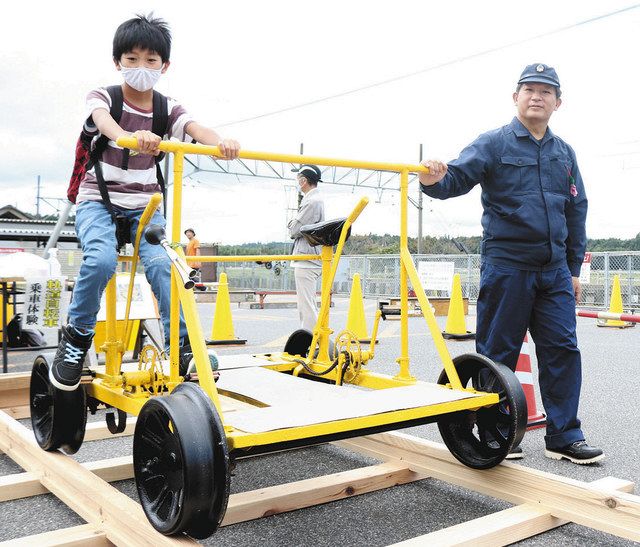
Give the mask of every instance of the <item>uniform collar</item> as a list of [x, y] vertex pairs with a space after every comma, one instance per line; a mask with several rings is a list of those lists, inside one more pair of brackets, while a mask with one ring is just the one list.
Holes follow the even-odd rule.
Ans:
[[516, 116], [515, 116], [509, 126], [514, 133], [518, 137], [529, 137], [537, 143], [543, 144], [549, 140], [556, 138], [552, 131], [548, 125], [544, 136], [541, 141], [539, 141], [533, 137], [529, 131]]

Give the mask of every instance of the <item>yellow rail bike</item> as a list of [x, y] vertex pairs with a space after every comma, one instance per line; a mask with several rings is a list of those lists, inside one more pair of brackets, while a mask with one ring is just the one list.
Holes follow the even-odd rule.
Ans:
[[[185, 154], [221, 155], [216, 147], [165, 141], [160, 150], [174, 154], [173, 218], [170, 243], [156, 227], [146, 227], [162, 197], [153, 196], [139, 224], [133, 256], [119, 259], [132, 261], [132, 277], [136, 269], [138, 246], [146, 228], [146, 240], [164, 245], [173, 260], [170, 350], [167, 360], [160, 344], [143, 348], [138, 364], [123, 364], [124, 343], [116, 337], [115, 280], [107, 286], [106, 366], [85, 372], [80, 388], [74, 392], [56, 391], [48, 381], [49, 356], [41, 355], [34, 364], [31, 383], [31, 408], [34, 431], [41, 448], [75, 453], [83, 441], [87, 412], [102, 404], [108, 407], [107, 422], [112, 433], [123, 429], [127, 414], [137, 415], [133, 444], [133, 460], [136, 484], [142, 506], [153, 527], [165, 534], [185, 533], [197, 538], [207, 538], [217, 529], [225, 514], [229, 492], [231, 466], [236, 458], [436, 422], [446, 445], [459, 462], [480, 470], [498, 465], [523, 436], [527, 420], [526, 399], [513, 371], [473, 352], [451, 359], [407, 247], [408, 173], [426, 169], [421, 166], [242, 151], [240, 158], [382, 170], [399, 173], [401, 197], [401, 273], [401, 349], [395, 376], [375, 372], [369, 364], [373, 358], [380, 313], [376, 316], [370, 349], [363, 349], [354, 333], [344, 330], [330, 342], [330, 291], [351, 226], [369, 202], [363, 197], [347, 218], [304, 227], [302, 231], [314, 245], [322, 245], [322, 289], [319, 316], [313, 332], [298, 330], [291, 334], [281, 353], [219, 357], [219, 382], [214, 379], [188, 273], [187, 261], [178, 243], [181, 232], [182, 171]], [[443, 367], [436, 384], [419, 381], [410, 372], [407, 309], [409, 281], [414, 288]], [[196, 371], [180, 376], [178, 338], [180, 306], [183, 312], [194, 357]], [[197, 257], [200, 262], [227, 261], [309, 260], [317, 256], [277, 256]], [[135, 149], [136, 139], [119, 138], [118, 145]], [[130, 288], [126, 310], [128, 316], [131, 298]]]

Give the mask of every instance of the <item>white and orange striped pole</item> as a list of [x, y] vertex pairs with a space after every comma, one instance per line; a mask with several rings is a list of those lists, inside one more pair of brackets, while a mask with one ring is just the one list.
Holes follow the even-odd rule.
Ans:
[[525, 334], [524, 340], [522, 345], [521, 350], [517, 363], [515, 373], [522, 386], [526, 397], [528, 412], [528, 419], [527, 430], [541, 428], [546, 425], [546, 415], [537, 411], [533, 381], [533, 376], [531, 368], [530, 349], [528, 338], [528, 334]]
[[582, 317], [592, 318], [604, 320], [623, 321], [633, 323], [640, 323], [640, 315], [626, 314], [622, 313], [602, 312], [594, 311], [582, 310], [576, 309], [576, 315]]

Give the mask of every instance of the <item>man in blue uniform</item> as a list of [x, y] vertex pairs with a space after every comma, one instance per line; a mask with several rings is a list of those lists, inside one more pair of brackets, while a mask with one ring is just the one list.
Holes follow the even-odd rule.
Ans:
[[[477, 184], [481, 185], [483, 239], [481, 246], [482, 259], [480, 289], [477, 306], [476, 348], [479, 353], [515, 369], [525, 333], [529, 328], [536, 347], [541, 395], [547, 415], [546, 446], [545, 455], [554, 459], [566, 459], [579, 464], [593, 463], [604, 458], [602, 450], [587, 445], [577, 414], [581, 384], [581, 357], [577, 347], [575, 305], [580, 299], [579, 275], [586, 245], [587, 198], [573, 149], [548, 128], [549, 117], [561, 106], [560, 84], [556, 71], [545, 64], [535, 64], [525, 67], [512, 97], [518, 113], [510, 124], [483, 134], [463, 150], [458, 158], [446, 164], [436, 160], [422, 162], [430, 171], [419, 176], [422, 191], [433, 198], [444, 199], [466, 194]], [[522, 451], [518, 446], [510, 456], [521, 457]]]

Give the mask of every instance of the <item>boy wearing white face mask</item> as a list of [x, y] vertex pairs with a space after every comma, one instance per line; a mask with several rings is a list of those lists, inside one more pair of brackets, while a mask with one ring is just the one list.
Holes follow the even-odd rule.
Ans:
[[[161, 19], [139, 15], [119, 25], [113, 39], [113, 60], [124, 81], [122, 85], [122, 113], [118, 122], [111, 116], [111, 96], [105, 87], [90, 92], [87, 98], [87, 120], [84, 131], [106, 136], [110, 141], [96, 165], [87, 171], [80, 184], [77, 200], [76, 231], [83, 249], [83, 259], [69, 310], [69, 324], [62, 329], [63, 336], [50, 371], [51, 382], [59, 389], [71, 391], [79, 386], [83, 362], [92, 340], [101, 297], [107, 283], [115, 272], [117, 263], [116, 215], [127, 219], [131, 236], [135, 237], [139, 219], [151, 195], [159, 191], [155, 158], [159, 153], [158, 146], [163, 136], [152, 133], [154, 110], [154, 85], [170, 66], [171, 35], [167, 24]], [[203, 144], [218, 146], [228, 159], [237, 158], [240, 147], [236, 140], [220, 138], [218, 133], [195, 122], [181, 105], [169, 98], [167, 102], [167, 136], [190, 142], [192, 139]], [[139, 254], [146, 274], [158, 301], [165, 332], [165, 343], [168, 348], [170, 304], [170, 262], [162, 247], [148, 244], [142, 237]], [[131, 153], [128, 159], [123, 159], [124, 150], [116, 146], [115, 141], [122, 136], [132, 136], [138, 139], [139, 153]], [[189, 357], [185, 325], [181, 319], [181, 356]], [[164, 217], [157, 210], [151, 222], [165, 226]], [[108, 199], [103, 200], [98, 180], [101, 174], [104, 183], [101, 188], [108, 193]]]

